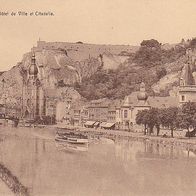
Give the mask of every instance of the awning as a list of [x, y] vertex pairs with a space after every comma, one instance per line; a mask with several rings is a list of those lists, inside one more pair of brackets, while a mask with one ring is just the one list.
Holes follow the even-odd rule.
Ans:
[[107, 123], [102, 126], [105, 128], [110, 128], [116, 124], [114, 123]]
[[85, 125], [90, 126], [94, 125], [96, 122], [94, 121], [87, 121], [85, 124]]
[[100, 123], [101, 122], [95, 122], [94, 126], [98, 126]]
[[105, 124], [108, 124], [106, 122], [102, 122], [100, 125], [100, 127], [104, 127]]

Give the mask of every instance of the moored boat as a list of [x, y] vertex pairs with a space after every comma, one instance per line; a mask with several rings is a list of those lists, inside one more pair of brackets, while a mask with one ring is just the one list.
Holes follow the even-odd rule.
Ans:
[[88, 143], [88, 138], [82, 138], [72, 137], [68, 137], [67, 140], [68, 143], [77, 144], [81, 144]]
[[88, 137], [84, 135], [72, 132], [65, 133], [61, 133], [57, 132], [55, 138], [55, 140], [61, 142], [65, 142], [75, 144], [84, 144], [88, 143]]
[[56, 141], [63, 141], [61, 142], [67, 141], [67, 136], [65, 134], [61, 133], [58, 133], [57, 131], [55, 138]]

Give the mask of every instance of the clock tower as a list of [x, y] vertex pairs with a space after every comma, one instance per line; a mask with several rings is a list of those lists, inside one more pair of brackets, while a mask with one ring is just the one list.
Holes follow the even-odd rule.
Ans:
[[24, 117], [29, 119], [34, 120], [38, 117], [39, 117], [39, 96], [40, 82], [38, 78], [38, 68], [36, 64], [35, 54], [33, 53], [32, 57], [31, 58], [31, 63], [28, 70], [28, 77], [27, 81], [25, 97], [25, 101], [24, 105], [25, 105]]

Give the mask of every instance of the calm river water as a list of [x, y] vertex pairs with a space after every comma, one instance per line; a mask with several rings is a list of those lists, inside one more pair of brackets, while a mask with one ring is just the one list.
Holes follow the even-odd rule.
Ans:
[[138, 141], [118, 139], [114, 142], [103, 138], [91, 140], [87, 151], [82, 152], [63, 147], [55, 142], [54, 139], [26, 138], [22, 138], [13, 135], [1, 136], [0, 149], [0, 163], [4, 165], [16, 176], [22, 184], [28, 187], [31, 195], [40, 196], [130, 196], [139, 195], [143, 196], [147, 195], [152, 196], [165, 195], [177, 196], [184, 195], [196, 195], [196, 154], [176, 147], [169, 147], [148, 141]]

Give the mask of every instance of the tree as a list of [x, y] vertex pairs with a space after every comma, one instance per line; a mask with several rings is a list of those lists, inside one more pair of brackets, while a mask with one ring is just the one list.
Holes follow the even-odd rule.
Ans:
[[159, 133], [160, 129], [160, 125], [159, 112], [158, 108], [151, 108], [148, 112], [148, 125], [150, 129], [150, 134], [154, 132], [153, 131], [154, 126], [156, 126], [157, 130], [157, 136]]
[[158, 41], [154, 39], [149, 39], [151, 40], [143, 40], [140, 45], [143, 46], [145, 46], [149, 48], [160, 48], [161, 46], [161, 45]]
[[157, 68], [156, 73], [157, 77], [159, 80], [167, 74], [167, 72], [165, 68], [163, 67], [162, 67], [158, 69]]
[[190, 42], [190, 44], [189, 44], [192, 49], [196, 48], [196, 38], [193, 38]]
[[161, 110], [160, 119], [162, 126], [168, 127], [171, 131], [171, 137], [173, 137], [173, 132], [174, 130], [177, 126], [178, 110], [178, 108], [176, 107], [168, 107], [170, 108], [166, 108]]
[[148, 121], [148, 110], [142, 110], [138, 112], [136, 116], [136, 123], [140, 125], [142, 125], [140, 124], [144, 125], [144, 134], [146, 134], [147, 127]]
[[159, 111], [157, 108], [152, 108], [148, 110], [143, 110], [138, 112], [136, 116], [136, 123], [139, 124], [143, 124], [145, 128], [146, 131], [147, 127], [149, 128], [149, 134], [153, 133], [153, 129], [155, 125], [157, 129], [157, 135], [159, 134], [160, 128]]
[[155, 108], [155, 112], [156, 116], [154, 117], [155, 119], [155, 126], [157, 130], [157, 136], [159, 136], [161, 123], [162, 111], [162, 109]]
[[156, 40], [152, 39], [150, 40], [145, 40], [141, 42], [141, 46], [139, 50], [136, 53], [134, 58], [134, 62], [142, 66], [147, 67], [156, 65], [161, 62], [161, 58], [162, 54], [161, 46], [159, 42]]
[[180, 128], [184, 128], [188, 130], [189, 133], [189, 128], [192, 124], [193, 127], [196, 127], [196, 103], [190, 102], [187, 103], [183, 104], [182, 107], [179, 112], [178, 117], [178, 124]]

